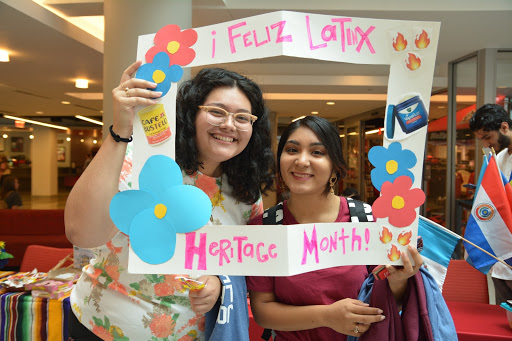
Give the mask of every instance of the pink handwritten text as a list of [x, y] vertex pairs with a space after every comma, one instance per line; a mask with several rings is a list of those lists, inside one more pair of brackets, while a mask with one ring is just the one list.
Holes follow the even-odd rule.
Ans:
[[253, 243], [248, 242], [248, 237], [244, 236], [235, 236], [231, 239], [223, 239], [207, 243], [206, 233], [199, 233], [199, 243], [196, 245], [196, 232], [186, 233], [185, 260], [185, 269], [193, 269], [194, 258], [197, 256], [197, 270], [207, 270], [207, 263], [206, 265], [207, 254], [218, 258], [218, 265], [221, 266], [228, 264], [233, 260], [239, 263], [243, 263], [245, 259], [256, 259], [259, 263], [263, 263], [278, 256], [276, 249], [277, 247], [274, 243], [267, 246], [263, 242]]
[[[350, 249], [352, 252], [361, 251], [363, 246], [362, 236], [357, 233], [357, 228], [352, 228], [351, 235], [346, 234], [345, 228], [341, 228], [339, 236], [336, 230], [334, 234], [318, 240], [316, 226], [314, 226], [309, 238], [306, 229], [304, 229], [303, 250], [303, 255], [301, 265], [307, 264], [308, 255], [313, 256], [317, 265], [319, 262], [319, 251], [331, 253], [338, 251], [338, 242], [340, 242], [341, 248], [341, 252], [344, 256], [347, 252], [347, 243], [351, 243], [351, 247]], [[364, 234], [364, 243], [368, 245], [370, 238], [370, 230], [365, 227]], [[368, 251], [368, 247], [365, 247], [364, 251]]]

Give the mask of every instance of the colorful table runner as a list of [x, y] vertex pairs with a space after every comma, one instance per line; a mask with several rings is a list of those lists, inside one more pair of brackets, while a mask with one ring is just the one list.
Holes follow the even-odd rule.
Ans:
[[69, 294], [62, 298], [58, 299], [53, 299], [36, 297], [32, 297], [30, 292], [8, 292], [0, 295], [0, 341], [20, 341], [24, 340], [39, 341], [50, 341], [67, 340], [68, 336], [68, 315], [70, 308], [70, 303]]

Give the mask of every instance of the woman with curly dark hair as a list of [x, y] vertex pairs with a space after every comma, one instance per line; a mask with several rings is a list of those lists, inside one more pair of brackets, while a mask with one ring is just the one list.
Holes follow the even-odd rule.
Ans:
[[[246, 287], [244, 278], [233, 276], [202, 276], [196, 279], [206, 284], [202, 290], [188, 291], [175, 275], [133, 274], [127, 272], [129, 239], [114, 226], [109, 216], [109, 203], [115, 194], [126, 148], [124, 141], [133, 133], [134, 106], [157, 104], [154, 99], [161, 96], [160, 92], [152, 91], [157, 84], [131, 77], [141, 64], [139, 60], [123, 72], [119, 86], [113, 90], [113, 130], [121, 139], [108, 136], [97, 154], [73, 188], [66, 204], [65, 216], [67, 236], [74, 245], [96, 248], [96, 258], [86, 267], [71, 295], [70, 334], [74, 339], [123, 336], [132, 340], [166, 339], [249, 340]], [[216, 68], [202, 69], [193, 79], [183, 83], [178, 90], [177, 105], [176, 161], [182, 170], [184, 182], [200, 188], [211, 198], [213, 209], [209, 224], [218, 225], [242, 225], [263, 211], [261, 194], [271, 188], [274, 180], [274, 158], [271, 149], [270, 124], [260, 88], [252, 81], [234, 72]]]
[[[274, 173], [269, 171], [274, 164], [273, 154], [270, 147], [271, 142], [268, 112], [262, 99], [262, 94], [258, 85], [245, 77], [227, 70], [218, 68], [202, 69], [193, 79], [186, 82], [180, 87], [177, 97], [176, 161], [189, 175], [205, 167], [200, 163], [204, 162], [198, 149], [199, 134], [210, 133], [208, 132], [196, 132], [196, 115], [202, 114], [196, 109], [209, 103], [208, 97], [217, 89], [234, 91], [244, 95], [250, 103], [250, 111], [258, 117], [253, 123], [249, 141], [240, 153], [222, 162], [221, 167], [218, 171], [226, 175], [230, 184], [233, 188], [234, 196], [240, 201], [252, 205], [260, 196], [260, 192], [264, 192], [272, 186], [274, 178]], [[206, 116], [210, 115], [210, 111], [206, 111]], [[211, 106], [211, 110], [219, 109]], [[225, 109], [226, 105], [220, 109]]]

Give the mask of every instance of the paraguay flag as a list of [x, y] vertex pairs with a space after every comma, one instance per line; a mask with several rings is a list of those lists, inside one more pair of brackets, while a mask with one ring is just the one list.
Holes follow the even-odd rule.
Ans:
[[[483, 175], [477, 194], [474, 200], [471, 215], [466, 226], [465, 238], [495, 256], [501, 259], [511, 263], [512, 251], [512, 210], [503, 183], [501, 173], [497, 166], [495, 158], [491, 157]], [[496, 260], [472, 245], [464, 241], [464, 245], [473, 264], [477, 269], [494, 264]]]

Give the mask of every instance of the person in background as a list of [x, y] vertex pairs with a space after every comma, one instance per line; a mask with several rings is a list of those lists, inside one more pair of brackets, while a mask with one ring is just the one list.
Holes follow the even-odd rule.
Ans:
[[[500, 106], [496, 104], [486, 104], [478, 108], [471, 118], [469, 124], [477, 139], [481, 141], [484, 147], [489, 148], [493, 147], [497, 155], [496, 160], [499, 168], [508, 180], [512, 174], [512, 121], [508, 113]], [[512, 270], [500, 262], [496, 262], [489, 272], [490, 273], [494, 284], [496, 296], [496, 304], [500, 304], [508, 300], [512, 299]]]
[[[197, 279], [207, 285], [202, 290], [189, 292], [176, 277], [184, 275], [131, 274], [127, 272], [128, 262], [129, 238], [114, 226], [109, 215], [109, 203], [116, 193], [127, 143], [115, 141], [114, 134], [126, 140], [132, 135], [136, 105], [155, 105], [162, 92], [151, 91], [157, 84], [131, 77], [142, 64], [139, 60], [124, 71], [118, 87], [113, 90], [113, 133], [103, 143], [100, 149], [71, 191], [65, 207], [66, 234], [73, 244], [82, 247], [97, 247], [96, 257], [85, 270], [71, 293], [70, 335], [74, 338], [113, 338], [123, 336], [132, 340], [248, 340], [247, 290], [244, 277], [229, 276], [202, 276]], [[186, 81], [178, 88], [177, 100], [176, 162], [181, 168], [185, 184], [194, 185], [204, 190], [212, 201], [213, 209], [210, 224], [242, 225], [263, 210], [261, 194], [272, 187], [274, 176], [274, 158], [271, 148], [270, 123], [259, 85], [234, 72], [218, 68], [208, 68], [200, 71], [192, 80]], [[229, 311], [231, 304], [239, 308], [236, 313], [231, 312], [229, 320], [216, 324], [219, 307]], [[222, 285], [228, 282], [237, 302], [231, 301], [231, 295], [220, 296]]]
[[17, 177], [11, 175], [3, 176], [0, 197], [0, 201], [2, 201], [0, 204], [3, 208], [12, 209], [16, 209], [22, 207], [22, 200], [20, 195], [18, 191], [19, 187], [19, 181]]
[[11, 170], [8, 163], [7, 157], [2, 155], [1, 157], [0, 155], [0, 187], [2, 183], [4, 177], [11, 174]]
[[[385, 266], [391, 274], [386, 278], [375, 282], [369, 304], [358, 299], [363, 284], [372, 275], [367, 266], [363, 265], [334, 267], [287, 277], [248, 276], [247, 280], [252, 312], [259, 326], [275, 330], [277, 340], [346, 340], [347, 336], [361, 337], [372, 331], [368, 338], [374, 340], [403, 340], [405, 335], [415, 335], [415, 339], [419, 339], [420, 319], [417, 309], [418, 299], [412, 294], [417, 287], [412, 282], [412, 277], [417, 276], [423, 261], [417, 250], [409, 245], [408, 250], [414, 262], [414, 267], [406, 251], [402, 255], [404, 265], [401, 269], [389, 265]], [[308, 116], [290, 124], [281, 135], [277, 152], [277, 165], [279, 181], [285, 184], [290, 193], [289, 199], [283, 203], [283, 225], [315, 223], [350, 222], [350, 217], [347, 198], [334, 195], [334, 185], [346, 175], [346, 166], [342, 152], [341, 142], [337, 129], [327, 120], [314, 116]], [[263, 214], [251, 220], [249, 224], [262, 225]], [[414, 330], [406, 330], [406, 326], [412, 325], [416, 326]], [[407, 312], [400, 316], [398, 311]]]
[[85, 170], [92, 160], [92, 156], [91, 154], [87, 154], [87, 156], [84, 162], [82, 169], [82, 171], [86, 171]]

